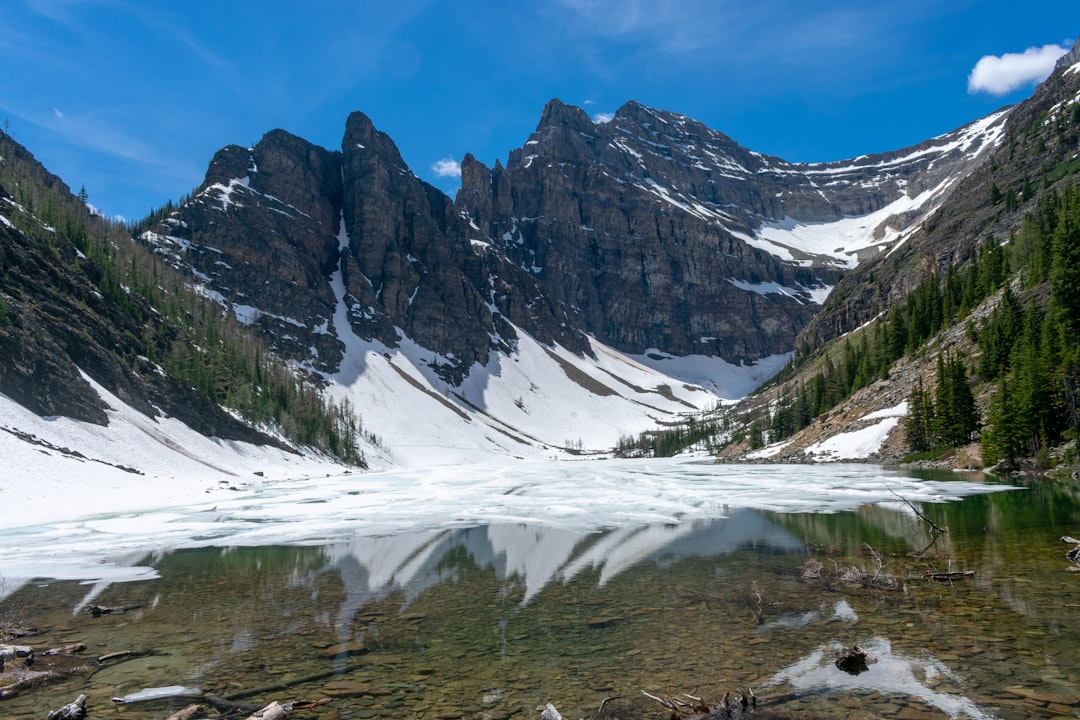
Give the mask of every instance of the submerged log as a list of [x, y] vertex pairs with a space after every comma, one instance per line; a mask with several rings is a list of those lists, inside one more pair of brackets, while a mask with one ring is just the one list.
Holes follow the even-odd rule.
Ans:
[[91, 605], [84, 608], [84, 612], [96, 618], [104, 615], [117, 614], [122, 614], [129, 611], [141, 608], [142, 604], [131, 604], [133, 605], [115, 606], [103, 606]]
[[247, 720], [281, 720], [286, 717], [287, 713], [286, 708], [276, 701], [251, 714]]
[[737, 690], [738, 698], [726, 691], [720, 701], [709, 703], [699, 697], [685, 693], [667, 698], [662, 698], [642, 690], [643, 695], [672, 711], [671, 717], [683, 720], [709, 720], [720, 717], [729, 718], [743, 718], [757, 709], [757, 698], [752, 689], [748, 687], [745, 693]]
[[194, 704], [175, 712], [166, 718], [166, 720], [189, 720], [202, 712], [205, 706], [201, 704]]
[[32, 661], [33, 657], [33, 649], [27, 646], [7, 645], [0, 645], [0, 662], [7, 660], [22, 659]]
[[202, 697], [203, 691], [198, 688], [187, 687], [178, 685], [172, 686], [147, 688], [122, 697], [113, 697], [112, 702], [116, 704], [126, 704], [184, 697]]
[[41, 634], [42, 632], [39, 628], [22, 626], [0, 626], [0, 635], [9, 638], [16, 638], [27, 637]]
[[104, 655], [97, 658], [98, 665], [115, 660], [128, 659], [151, 656], [158, 654], [156, 650], [149, 649], [143, 650], [136, 650], [120, 651]]
[[65, 656], [80, 652], [86, 649], [85, 643], [76, 643], [46, 650], [41, 654], [44, 656]]
[[927, 579], [937, 581], [950, 581], [956, 579], [960, 579], [968, 577], [973, 577], [977, 572], [973, 570], [961, 571], [939, 572], [926, 571], [925, 576]]

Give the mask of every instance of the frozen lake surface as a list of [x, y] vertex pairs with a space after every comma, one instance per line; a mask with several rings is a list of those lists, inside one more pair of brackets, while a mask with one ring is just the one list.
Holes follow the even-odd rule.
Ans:
[[964, 480], [931, 481], [868, 465], [721, 465], [694, 459], [652, 459], [566, 462], [508, 461], [258, 483], [207, 500], [194, 493], [182, 506], [172, 501], [161, 506], [133, 507], [118, 493], [115, 513], [84, 518], [19, 526], [18, 517], [7, 517], [0, 529], [0, 569], [10, 590], [35, 577], [63, 579], [121, 581], [153, 578], [153, 570], [138, 562], [146, 556], [183, 548], [279, 545], [324, 545], [371, 538], [473, 527], [525, 525], [563, 531], [575, 537], [599, 530], [633, 530], [648, 526], [675, 528], [696, 520], [719, 519], [744, 509], [792, 513], [830, 513], [883, 503], [906, 507], [899, 498], [912, 502], [945, 502], [969, 495], [999, 491], [1008, 487]]

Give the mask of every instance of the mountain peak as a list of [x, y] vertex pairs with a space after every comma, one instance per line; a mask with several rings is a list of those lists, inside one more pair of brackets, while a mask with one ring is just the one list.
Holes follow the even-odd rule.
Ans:
[[546, 127], [565, 125], [577, 127], [588, 127], [593, 125], [592, 121], [584, 110], [579, 107], [564, 103], [557, 98], [553, 98], [545, 106], [536, 130], [539, 131]]
[[1079, 37], [1072, 47], [1070, 51], [1060, 58], [1055, 65], [1055, 71], [1060, 69], [1067, 68], [1080, 63], [1080, 39]]

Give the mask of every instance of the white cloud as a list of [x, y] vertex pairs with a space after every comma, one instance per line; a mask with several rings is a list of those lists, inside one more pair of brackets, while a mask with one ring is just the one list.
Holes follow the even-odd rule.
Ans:
[[1051, 73], [1057, 60], [1068, 52], [1068, 48], [1057, 45], [1045, 45], [1040, 48], [1030, 47], [1022, 53], [1007, 53], [1000, 56], [986, 55], [978, 61], [968, 77], [968, 93], [985, 92], [995, 95], [1003, 95], [1029, 84], [1042, 81]]
[[606, 112], [598, 112], [593, 115], [592, 119], [594, 123], [599, 124], [607, 123], [614, 119], [614, 113]]
[[461, 168], [460, 163], [451, 157], [447, 157], [432, 164], [431, 169], [434, 174], [438, 177], [457, 178], [461, 178]]
[[58, 108], [54, 107], [53, 110], [54, 116], [58, 119], [63, 119], [64, 115], [63, 114]]

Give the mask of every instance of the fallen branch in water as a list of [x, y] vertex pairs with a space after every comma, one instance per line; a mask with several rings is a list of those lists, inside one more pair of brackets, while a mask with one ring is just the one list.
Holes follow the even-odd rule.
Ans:
[[937, 525], [909, 501], [897, 493], [890, 487], [886, 485], [887, 489], [895, 496], [905, 503], [916, 515], [918, 517], [930, 525], [933, 532], [943, 534], [948, 533], [948, 527], [943, 528]]
[[295, 703], [287, 703], [283, 705], [276, 700], [265, 707], [257, 710], [247, 717], [247, 720], [280, 720], [294, 710], [305, 710], [309, 708], [320, 706], [330, 702], [329, 696], [315, 701], [298, 701]]
[[92, 605], [85, 607], [84, 612], [96, 618], [106, 615], [115, 614], [122, 614], [132, 610], [141, 608], [142, 604], [134, 604], [122, 606], [111, 606], [113, 607]]
[[713, 703], [707, 703], [702, 698], [685, 693], [667, 698], [662, 698], [642, 690], [642, 694], [672, 711], [672, 716], [689, 720], [705, 720], [716, 717], [723, 713], [724, 718], [735, 718], [744, 717], [755, 710], [757, 706], [757, 697], [749, 686], [746, 692], [738, 691], [738, 698], [734, 697], [730, 692], [726, 692], [720, 701]]
[[258, 710], [250, 716], [247, 720], [281, 720], [286, 717], [288, 711], [279, 702], [275, 701]]
[[205, 706], [201, 704], [194, 704], [175, 712], [166, 718], [166, 720], [189, 720], [202, 711]]
[[178, 685], [174, 686], [147, 688], [121, 697], [113, 697], [112, 702], [118, 705], [187, 697], [202, 697], [202, 691], [197, 688], [192, 688]]
[[977, 572], [973, 570], [967, 571], [935, 572], [930, 571], [926, 571], [924, 575], [927, 579], [937, 581], [950, 581], [956, 579], [960, 579], [974, 576]]
[[871, 573], [862, 568], [853, 565], [847, 566], [841, 566], [834, 561], [831, 571], [822, 562], [812, 559], [805, 562], [801, 576], [802, 581], [819, 585], [827, 590], [833, 590], [835, 585], [856, 586], [879, 589], [899, 589], [901, 585], [896, 577], [884, 571], [880, 556], [877, 552], [873, 551], [874, 556], [878, 563], [878, 568]]
[[44, 656], [71, 655], [82, 651], [86, 649], [85, 643], [75, 643], [68, 645], [46, 650], [41, 654]]
[[602, 701], [600, 705], [595, 714], [595, 717], [599, 717], [603, 712], [606, 705], [609, 701], [615, 700], [620, 698], [620, 696], [612, 696], [610, 697], [605, 697]]
[[136, 650], [120, 651], [104, 655], [97, 658], [97, 663], [100, 665], [113, 660], [124, 660], [142, 657], [157, 655], [158, 651], [150, 649], [144, 650]]

